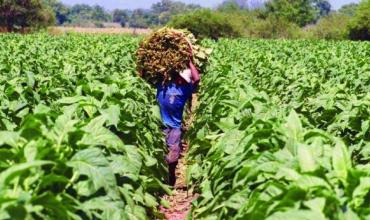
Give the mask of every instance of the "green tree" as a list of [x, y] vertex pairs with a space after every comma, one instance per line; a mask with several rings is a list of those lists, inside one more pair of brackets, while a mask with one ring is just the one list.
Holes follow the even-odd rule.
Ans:
[[316, 39], [338, 40], [341, 40], [348, 39], [348, 29], [347, 27], [350, 21], [350, 17], [347, 15], [342, 14], [337, 12], [328, 15], [328, 16], [324, 17], [318, 21], [316, 25], [311, 27], [306, 30], [308, 33], [308, 37]]
[[355, 3], [352, 3], [344, 5], [338, 10], [339, 13], [349, 16], [354, 16], [356, 12], [358, 6], [359, 5]]
[[358, 6], [355, 15], [352, 20], [349, 26], [349, 35], [351, 39], [356, 40], [370, 40], [370, 0], [363, 0]]
[[110, 14], [102, 7], [97, 5], [93, 6], [92, 6], [85, 4], [76, 4], [71, 7], [70, 10], [68, 17], [71, 23], [76, 24], [82, 24], [82, 25], [87, 23], [92, 22], [101, 26], [102, 26], [101, 22], [103, 22], [110, 21], [112, 18]]
[[91, 19], [95, 21], [102, 21], [106, 22], [111, 20], [111, 15], [102, 7], [98, 5], [96, 5], [92, 7], [92, 14]]
[[44, 0], [45, 4], [46, 4], [54, 11], [56, 19], [57, 24], [60, 25], [61, 25], [67, 22], [70, 22], [69, 16], [70, 14], [70, 8], [59, 1], [57, 0]]
[[121, 24], [121, 26], [125, 26], [126, 22], [128, 22], [129, 16], [129, 11], [127, 10], [115, 9], [113, 12], [112, 16], [113, 22], [116, 22]]
[[287, 21], [285, 18], [273, 16], [275, 15], [271, 15], [264, 19], [256, 19], [247, 27], [247, 31], [246, 36], [254, 38], [277, 39], [294, 39], [299, 38], [301, 34], [300, 29], [297, 24]]
[[319, 17], [324, 17], [328, 15], [331, 11], [331, 4], [326, 0], [317, 0], [319, 1], [315, 2], [315, 6], [318, 11], [318, 17], [321, 18]]
[[156, 3], [151, 6], [151, 10], [154, 16], [156, 16], [155, 24], [164, 25], [162, 24], [167, 24], [173, 16], [190, 12], [200, 8], [200, 6], [199, 5], [191, 4], [188, 5], [182, 2], [178, 1], [167, 0], [163, 0], [157, 3]]
[[71, 20], [78, 20], [76, 19], [83, 20], [89, 20], [92, 18], [92, 14], [93, 10], [91, 6], [86, 4], [76, 4], [72, 6], [70, 10], [70, 16]]
[[302, 27], [316, 20], [317, 15], [317, 11], [314, 5], [317, 2], [314, 0], [271, 0], [266, 3], [265, 8], [266, 17], [272, 15], [278, 17], [283, 18], [290, 22], [292, 22]]
[[264, 5], [263, 0], [224, 0], [218, 7], [218, 9], [223, 9], [227, 8], [231, 9], [233, 8], [238, 10], [241, 9], [254, 9], [262, 7]]
[[154, 20], [152, 13], [143, 9], [138, 9], [134, 10], [129, 20], [129, 23], [130, 27], [139, 28], [147, 28], [151, 25], [153, 20]]
[[0, 0], [0, 26], [6, 27], [9, 32], [14, 31], [18, 29], [22, 29], [27, 27], [31, 27], [36, 28], [45, 27], [54, 23], [55, 19], [51, 9], [46, 6], [42, 0]]
[[219, 5], [217, 9], [222, 12], [232, 12], [230, 13], [241, 10], [243, 8], [234, 0], [227, 0], [225, 1]]
[[205, 38], [218, 39], [224, 37], [240, 37], [242, 34], [242, 32], [236, 24], [234, 19], [230, 19], [230, 15], [226, 13], [223, 13], [207, 9], [199, 10], [185, 14], [176, 16], [172, 19], [169, 25], [175, 28], [186, 29], [190, 31], [198, 38]]

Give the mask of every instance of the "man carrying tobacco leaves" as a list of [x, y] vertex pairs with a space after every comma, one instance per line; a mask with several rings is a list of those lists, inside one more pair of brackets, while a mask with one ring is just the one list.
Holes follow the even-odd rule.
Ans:
[[191, 61], [189, 61], [189, 68], [177, 74], [175, 73], [172, 81], [167, 84], [157, 84], [157, 98], [160, 108], [161, 117], [165, 128], [163, 130], [166, 136], [166, 143], [169, 149], [169, 152], [165, 159], [169, 166], [169, 185], [175, 185], [176, 180], [175, 171], [181, 151], [182, 120], [184, 108], [187, 101], [191, 99], [193, 91], [194, 91], [200, 80], [199, 72]]
[[166, 161], [169, 166], [169, 177], [168, 184], [174, 186], [176, 181], [175, 171], [180, 155], [181, 151], [182, 121], [184, 108], [187, 101], [191, 99], [192, 95], [199, 83], [200, 79], [199, 73], [193, 62], [193, 45], [183, 32], [172, 29], [165, 28], [158, 31], [153, 34], [145, 41], [141, 44], [137, 54], [138, 65], [140, 76], [152, 84], [156, 86], [157, 92], [156, 98], [159, 104], [162, 121], [164, 126], [163, 130], [166, 138], [166, 142], [169, 151], [165, 158]]

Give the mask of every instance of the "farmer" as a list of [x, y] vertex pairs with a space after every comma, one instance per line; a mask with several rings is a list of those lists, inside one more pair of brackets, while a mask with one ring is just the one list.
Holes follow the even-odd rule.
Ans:
[[164, 132], [166, 136], [166, 143], [169, 149], [169, 154], [164, 158], [169, 166], [169, 185], [174, 186], [176, 181], [175, 169], [177, 165], [181, 150], [181, 138], [182, 132], [181, 130], [184, 107], [186, 103], [191, 97], [193, 92], [200, 80], [199, 73], [194, 64], [190, 60], [189, 64], [189, 68], [179, 73], [175, 73], [173, 82], [163, 85], [161, 84], [157, 85], [157, 98], [160, 108], [161, 117], [165, 127]]

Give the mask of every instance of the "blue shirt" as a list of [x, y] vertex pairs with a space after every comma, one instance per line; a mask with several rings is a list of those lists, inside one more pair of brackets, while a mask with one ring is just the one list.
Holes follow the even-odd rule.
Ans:
[[167, 85], [160, 85], [162, 84], [157, 85], [157, 99], [159, 103], [161, 116], [163, 122], [166, 127], [173, 128], [181, 128], [182, 119], [184, 107], [187, 100], [191, 97], [192, 93], [192, 84], [186, 83], [182, 85], [176, 85], [175, 83], [171, 83]]

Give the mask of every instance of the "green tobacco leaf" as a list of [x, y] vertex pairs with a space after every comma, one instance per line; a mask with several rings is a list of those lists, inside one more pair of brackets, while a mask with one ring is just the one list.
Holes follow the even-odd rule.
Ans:
[[314, 220], [327, 220], [327, 218], [325, 218], [324, 214], [320, 212], [311, 211], [307, 210], [288, 210], [290, 211], [282, 212], [277, 212], [267, 218], [266, 220]]
[[161, 198], [160, 203], [164, 208], [169, 209], [170, 208], [170, 204], [167, 200], [163, 199], [162, 200]]
[[151, 114], [154, 115], [152, 116], [158, 120], [161, 120], [161, 118], [159, 106], [155, 105], [153, 105], [150, 110], [151, 110]]
[[34, 141], [32, 141], [28, 143], [24, 148], [24, 155], [27, 161], [27, 162], [31, 162], [35, 160], [37, 155], [37, 143]]
[[48, 137], [55, 141], [58, 146], [61, 146], [62, 143], [68, 141], [68, 133], [73, 132], [75, 129], [76, 131], [75, 124], [78, 123], [78, 120], [73, 120], [72, 118], [74, 113], [76, 109], [76, 106], [72, 106], [64, 109], [64, 114], [60, 115], [56, 120], [54, 126], [51, 131], [47, 133]]
[[43, 194], [32, 199], [32, 203], [36, 205], [42, 206], [44, 210], [44, 212], [49, 212], [49, 215], [56, 219], [66, 220], [69, 219], [68, 216], [68, 210], [66, 206], [57, 198], [50, 192], [48, 192]]
[[227, 117], [229, 118], [221, 118], [219, 122], [215, 122], [215, 123], [222, 131], [226, 132], [230, 130], [235, 127], [236, 127], [236, 126], [232, 117]]
[[107, 122], [106, 126], [114, 125], [116, 128], [120, 119], [120, 107], [117, 105], [112, 105], [107, 109], [105, 109], [100, 111], [105, 118]]
[[343, 218], [345, 220], [360, 220], [359, 216], [350, 208], [347, 208], [347, 211], [344, 213]]
[[9, 145], [13, 147], [16, 147], [17, 145], [17, 143], [20, 138], [20, 136], [18, 132], [4, 131], [0, 131], [0, 146], [5, 144]]
[[113, 171], [108, 161], [105, 157], [100, 149], [96, 148], [91, 148], [83, 150], [76, 153], [67, 164], [68, 166], [72, 167], [74, 171], [77, 176], [86, 175], [89, 179], [86, 181], [91, 181], [90, 189], [89, 192], [94, 193], [101, 188], [104, 188], [107, 192], [111, 192], [115, 195], [116, 181]]
[[79, 181], [75, 184], [74, 184], [73, 188], [76, 190], [78, 195], [88, 197], [94, 194], [98, 190], [94, 184], [94, 182], [89, 180], [82, 180], [84, 181]]
[[326, 202], [326, 199], [324, 198], [314, 198], [314, 199], [304, 202], [304, 205], [309, 208], [313, 211], [320, 212], [324, 211], [325, 206]]
[[323, 188], [330, 189], [330, 186], [324, 179], [314, 176], [303, 175], [300, 179], [297, 180], [296, 184], [301, 188], [305, 190], [309, 190], [315, 188]]
[[105, 196], [102, 197], [96, 197], [89, 200], [88, 200], [82, 204], [82, 208], [85, 210], [89, 210], [93, 212], [100, 213], [96, 217], [100, 219], [108, 220], [111, 219], [124, 219], [125, 214], [124, 203], [121, 201], [117, 201]]
[[297, 155], [297, 143], [303, 139], [303, 130], [301, 122], [297, 114], [294, 110], [292, 110], [289, 115], [287, 119], [287, 121], [285, 125], [287, 131], [286, 136], [287, 134], [287, 141], [286, 146], [289, 151], [294, 155]]
[[32, 168], [39, 167], [46, 165], [54, 164], [53, 162], [49, 161], [31, 161], [33, 162], [22, 163], [14, 165], [11, 167], [0, 173], [0, 189], [5, 187], [5, 184], [7, 184], [14, 178], [18, 176], [22, 173], [27, 171]]
[[151, 207], [153, 208], [158, 206], [158, 204], [155, 197], [154, 197], [148, 193], [145, 193], [144, 198], [144, 199], [146, 206]]
[[45, 188], [49, 186], [52, 186], [59, 183], [67, 184], [69, 181], [70, 180], [66, 177], [61, 175], [52, 174], [50, 174], [42, 177], [41, 182], [39, 187], [41, 188]]
[[370, 190], [370, 177], [361, 177], [360, 179], [360, 183], [355, 189], [353, 192], [352, 197], [353, 198], [351, 202], [353, 204], [354, 208], [357, 208], [361, 206], [365, 201], [366, 197], [368, 194]]
[[140, 154], [138, 154], [136, 149], [132, 149], [128, 155], [113, 155], [109, 157], [110, 163], [111, 166], [114, 173], [126, 176], [130, 175], [131, 178], [134, 178], [134, 180], [137, 180], [139, 174], [141, 169], [142, 163], [142, 158]]
[[82, 101], [85, 101], [87, 98], [83, 96], [77, 96], [73, 97], [65, 97], [58, 100], [57, 101], [58, 103], [65, 104], [71, 104], [78, 103]]
[[348, 170], [351, 169], [351, 164], [350, 155], [348, 152], [347, 148], [342, 141], [338, 140], [336, 142], [335, 148], [333, 149], [332, 158], [332, 165], [335, 173], [338, 178], [346, 185], [347, 183]]
[[132, 210], [134, 209], [135, 203], [133, 198], [133, 194], [131, 186], [132, 185], [124, 184], [123, 187], [119, 187], [119, 189], [121, 193], [121, 194], [124, 198], [125, 202], [131, 209]]
[[87, 125], [82, 128], [82, 130], [86, 132], [85, 133], [83, 137], [78, 143], [78, 144], [90, 146], [106, 146], [106, 147], [115, 149], [119, 151], [121, 151], [124, 145], [123, 144], [120, 138], [119, 138], [110, 131], [104, 127], [103, 126], [106, 121], [105, 117], [103, 116], [99, 116], [90, 121]]
[[302, 172], [313, 172], [317, 167], [315, 160], [312, 153], [310, 149], [307, 145], [302, 144], [298, 144], [297, 150], [297, 154], [300, 167]]

